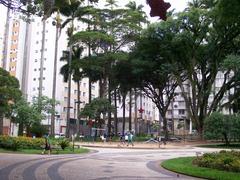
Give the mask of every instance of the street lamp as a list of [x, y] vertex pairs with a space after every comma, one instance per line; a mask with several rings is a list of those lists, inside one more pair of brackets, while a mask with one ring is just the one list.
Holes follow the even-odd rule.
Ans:
[[[80, 104], [84, 102], [80, 101], [75, 101], [75, 102], [74, 106], [75, 105], [74, 118], [76, 119], [77, 123], [76, 122], [77, 126], [77, 135], [79, 133], [80, 129], [80, 120], [79, 116], [80, 110]], [[78, 104], [77, 111], [77, 119], [76, 116], [76, 104]]]
[[186, 119], [186, 116], [184, 115], [180, 116], [183, 118], [183, 123], [184, 133], [183, 131], [184, 143], [185, 141], [185, 135], [186, 125], [186, 121], [185, 123]]

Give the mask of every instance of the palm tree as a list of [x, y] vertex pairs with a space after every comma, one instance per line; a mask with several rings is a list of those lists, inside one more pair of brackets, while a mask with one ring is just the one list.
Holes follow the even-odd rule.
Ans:
[[[80, 82], [81, 80], [84, 76], [83, 72], [81, 70], [81, 66], [80, 61], [81, 55], [83, 51], [83, 47], [79, 46], [80, 45], [76, 45], [72, 47], [72, 61], [70, 66], [69, 61], [69, 57], [67, 56], [61, 58], [61, 60], [63, 60], [67, 62], [68, 63], [61, 67], [60, 72], [63, 75], [64, 79], [65, 82], [69, 82], [69, 74], [72, 74], [73, 78], [72, 78], [75, 83], [77, 83], [77, 102], [74, 103], [77, 103], [77, 133], [79, 133], [80, 125], [79, 123], [80, 119], [80, 112], [79, 114], [80, 108], [80, 102], [81, 104], [80, 97]], [[70, 68], [68, 67], [71, 66]], [[69, 71], [70, 70], [72, 71]]]

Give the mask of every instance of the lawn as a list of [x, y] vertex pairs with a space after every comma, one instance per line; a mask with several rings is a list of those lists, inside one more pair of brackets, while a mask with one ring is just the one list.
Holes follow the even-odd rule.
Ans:
[[[9, 150], [0, 148], [0, 153], [13, 153], [20, 154], [18, 153], [25, 154], [40, 154], [42, 153], [42, 149], [20, 149], [16, 151]], [[72, 148], [67, 148], [64, 150], [55, 150], [57, 149], [52, 150], [51, 154], [76, 154], [85, 153], [89, 152], [89, 150], [85, 148], [74, 149], [74, 153], [72, 150]], [[47, 154], [47, 152], [44, 153]]]
[[229, 172], [212, 169], [208, 168], [198, 167], [192, 164], [192, 161], [194, 157], [181, 157], [183, 158], [179, 158], [167, 160], [161, 163], [161, 166], [169, 170], [187, 175], [192, 176], [204, 178], [209, 179], [228, 180], [239, 180], [240, 178], [240, 173]]

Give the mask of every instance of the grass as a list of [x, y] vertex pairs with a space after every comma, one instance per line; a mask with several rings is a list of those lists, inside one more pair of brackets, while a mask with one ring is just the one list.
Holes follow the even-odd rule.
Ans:
[[163, 162], [162, 162], [161, 166], [165, 168], [172, 171], [187, 175], [197, 177], [208, 179], [227, 180], [239, 180], [240, 178], [240, 173], [236, 173], [232, 172], [222, 171], [214, 169], [207, 168], [201, 167], [196, 166], [192, 164], [192, 160], [196, 157], [182, 157], [184, 158], [179, 158], [167, 160]]
[[223, 144], [211, 144], [201, 145], [198, 147], [211, 148], [217, 148], [232, 149], [240, 149], [240, 144], [234, 143], [229, 145]]
[[[20, 154], [18, 153], [23, 154], [40, 154], [42, 153], [42, 149], [19, 149], [16, 151], [9, 150], [0, 148], [0, 153], [13, 153]], [[78, 154], [85, 153], [89, 152], [89, 150], [85, 148], [74, 149], [74, 153], [71, 148], [67, 148], [64, 150], [52, 150], [51, 154]], [[45, 152], [46, 155], [49, 152]]]

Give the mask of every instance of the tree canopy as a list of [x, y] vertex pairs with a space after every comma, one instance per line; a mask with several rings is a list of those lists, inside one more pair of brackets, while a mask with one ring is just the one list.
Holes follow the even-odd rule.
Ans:
[[4, 133], [3, 132], [3, 117], [9, 117], [11, 113], [13, 106], [20, 98], [21, 96], [21, 92], [19, 88], [19, 82], [16, 78], [12, 76], [5, 70], [1, 68], [0, 69], [0, 134]]

